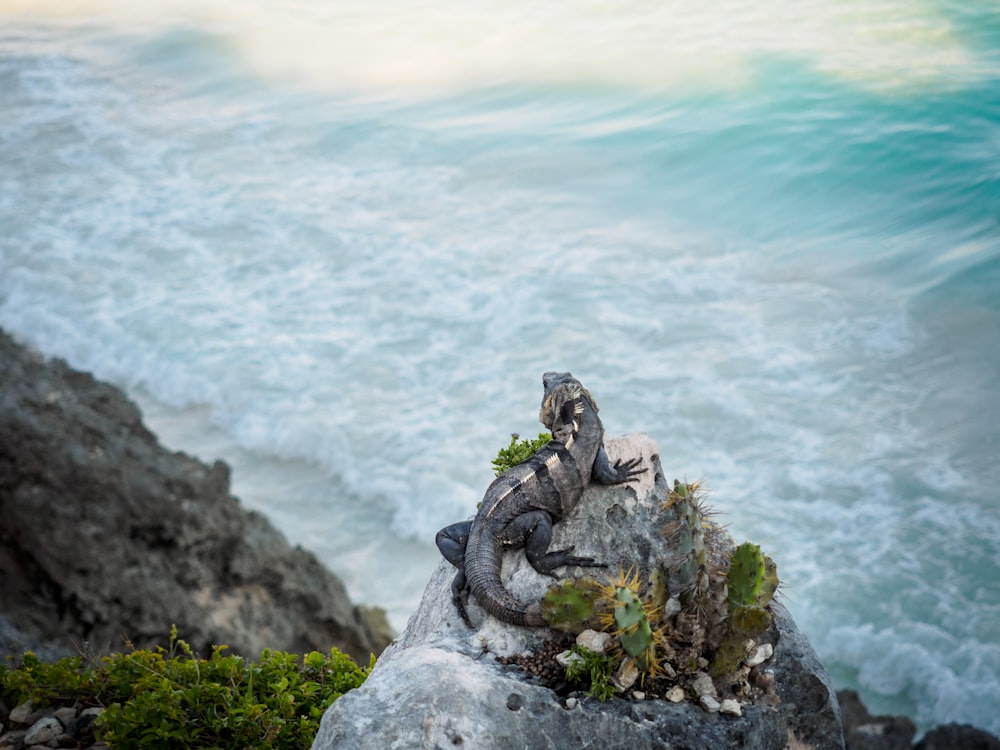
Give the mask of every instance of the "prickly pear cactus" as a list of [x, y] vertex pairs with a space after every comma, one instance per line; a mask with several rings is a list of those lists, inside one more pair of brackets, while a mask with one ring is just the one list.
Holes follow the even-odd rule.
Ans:
[[708, 518], [710, 513], [704, 502], [704, 493], [699, 482], [688, 484], [675, 481], [665, 506], [673, 511], [674, 519], [664, 531], [671, 543], [673, 553], [668, 563], [669, 593], [677, 598], [664, 608], [670, 620], [665, 624], [668, 640], [676, 644], [678, 667], [681, 671], [690, 671], [704, 652], [713, 650], [721, 640], [726, 616], [726, 577], [709, 562], [706, 546], [706, 530], [712, 526]]
[[758, 546], [746, 541], [736, 549], [732, 556], [730, 566], [727, 577], [728, 581], [728, 599], [731, 611], [736, 607], [749, 607], [755, 605], [764, 581], [765, 569], [765, 558]]
[[762, 608], [767, 606], [771, 601], [776, 593], [780, 582], [777, 573], [777, 565], [770, 557], [765, 555], [764, 558], [765, 562], [764, 577], [760, 590], [757, 597], [757, 606]]
[[649, 671], [650, 667], [657, 662], [653, 632], [643, 602], [638, 595], [629, 588], [622, 587], [617, 589], [615, 597], [614, 619], [617, 626], [616, 634], [625, 653], [635, 658], [641, 671]]
[[711, 614], [715, 607], [710, 605], [715, 597], [709, 596], [713, 583], [712, 578], [714, 572], [708, 564], [705, 535], [709, 513], [704, 501], [704, 493], [699, 482], [688, 484], [675, 480], [673, 489], [669, 494], [666, 506], [674, 510], [675, 519], [664, 531], [675, 549], [674, 558], [669, 567], [670, 586], [677, 588], [679, 601], [686, 610], [703, 614]]
[[746, 654], [746, 643], [768, 630], [773, 619], [767, 609], [778, 586], [777, 566], [770, 557], [763, 554], [757, 545], [746, 542], [734, 550], [727, 577], [729, 590], [726, 632], [711, 662], [710, 673], [714, 676], [720, 676], [735, 671]]
[[599, 586], [595, 580], [587, 578], [575, 579], [567, 578], [550, 587], [540, 602], [543, 617], [551, 628], [565, 632], [579, 633], [588, 627], [594, 612], [594, 604], [598, 594]]

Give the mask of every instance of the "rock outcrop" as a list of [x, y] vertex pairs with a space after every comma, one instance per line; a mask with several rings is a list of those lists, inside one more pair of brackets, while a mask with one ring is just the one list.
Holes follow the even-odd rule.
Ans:
[[850, 690], [844, 690], [837, 693], [841, 711], [847, 750], [910, 750], [916, 731], [916, 725], [907, 717], [886, 715], [872, 716], [862, 702], [857, 692]]
[[206, 465], [186, 455], [165, 450], [143, 424], [138, 408], [118, 390], [56, 360], [48, 361], [0, 333], [0, 638], [0, 651], [17, 653], [23, 646], [48, 646], [48, 653], [121, 650], [125, 638], [139, 648], [166, 643], [172, 623], [195, 649], [205, 654], [213, 644], [226, 644], [235, 652], [256, 658], [263, 647], [300, 652], [338, 647], [366, 664], [370, 652], [379, 653], [391, 637], [381, 612], [352, 605], [342, 583], [310, 553], [294, 547], [260, 514], [244, 509], [229, 492], [229, 468], [222, 462]]
[[[697, 749], [736, 747], [763, 750], [789, 747], [837, 750], [844, 748], [839, 709], [829, 678], [810, 645], [783, 606], [772, 604], [774, 625], [764, 639], [774, 650], [766, 666], [780, 700], [779, 705], [744, 703], [737, 714], [708, 713], [691, 699], [678, 703], [657, 699], [642, 699], [632, 691], [603, 703], [588, 697], [556, 692], [502, 661], [527, 653], [542, 653], [556, 634], [548, 629], [518, 628], [488, 617], [472, 601], [468, 610], [478, 630], [465, 628], [451, 601], [450, 586], [455, 570], [443, 561], [431, 578], [420, 605], [401, 637], [383, 653], [365, 684], [336, 701], [326, 713], [313, 750], [348, 748], [542, 748], [605, 747]], [[668, 493], [654, 441], [638, 435], [610, 440], [607, 447], [612, 460], [640, 455], [650, 470], [630, 486], [590, 487], [578, 507], [554, 529], [553, 549], [576, 545], [577, 554], [592, 556], [606, 563], [612, 572], [639, 563], [643, 576], [665, 552], [663, 501]], [[506, 586], [525, 602], [539, 598], [553, 582], [534, 573], [519, 550], [505, 556], [503, 578]], [[712, 534], [713, 546], [733, 546], [728, 533]]]
[[1000, 739], [982, 729], [965, 724], [949, 723], [932, 728], [917, 742], [912, 741], [918, 730], [912, 720], [905, 716], [884, 715], [872, 716], [855, 690], [839, 690], [837, 696], [841, 709], [847, 750], [1000, 750]]

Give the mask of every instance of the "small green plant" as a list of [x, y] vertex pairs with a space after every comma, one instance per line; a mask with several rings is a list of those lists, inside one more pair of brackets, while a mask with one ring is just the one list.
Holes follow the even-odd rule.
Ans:
[[588, 694], [602, 702], [606, 701], [615, 695], [615, 690], [612, 680], [614, 662], [609, 656], [591, 650], [581, 646], [577, 645], [572, 647], [571, 652], [581, 658], [570, 662], [566, 669], [566, 678], [572, 683], [589, 682]]
[[25, 652], [17, 669], [0, 665], [0, 694], [15, 703], [30, 701], [39, 707], [64, 702], [71, 702], [83, 696], [100, 694], [102, 687], [93, 670], [86, 667], [82, 658], [78, 656], [65, 658], [53, 663], [43, 662], [31, 651]]
[[541, 432], [535, 440], [527, 439], [521, 440], [517, 433], [512, 433], [510, 444], [506, 447], [501, 449], [492, 463], [496, 476], [499, 476], [515, 465], [522, 462], [530, 457], [552, 440], [552, 434]]
[[31, 700], [40, 705], [74, 703], [105, 706], [97, 724], [98, 739], [117, 749], [168, 747], [283, 750], [310, 746], [324, 711], [339, 696], [362, 683], [373, 663], [363, 670], [342, 652], [332, 648], [329, 657], [315, 651], [302, 656], [265, 649], [256, 663], [225, 653], [225, 646], [215, 647], [209, 659], [197, 658], [185, 641], [178, 639], [175, 627], [171, 632], [170, 647], [111, 654], [90, 665], [77, 656], [46, 665], [30, 652], [24, 654], [19, 668], [0, 668], [0, 693], [15, 703]]

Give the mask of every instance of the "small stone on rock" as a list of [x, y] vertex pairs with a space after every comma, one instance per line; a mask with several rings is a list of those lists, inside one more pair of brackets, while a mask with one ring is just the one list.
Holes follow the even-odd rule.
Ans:
[[735, 716], [741, 716], [742, 714], [741, 704], [736, 699], [724, 699], [720, 705], [719, 712], [723, 714], [727, 714]]
[[716, 689], [710, 676], [705, 673], [699, 673], [691, 685], [697, 695], [702, 696], [709, 696], [714, 698], [717, 694]]
[[53, 717], [46, 717], [39, 720], [28, 729], [24, 737], [24, 741], [26, 745], [40, 745], [49, 743], [50, 741], [63, 734], [63, 728], [59, 721]]
[[682, 687], [675, 685], [666, 693], [666, 699], [674, 703], [679, 703], [684, 701], [685, 697], [685, 693]]
[[635, 700], [640, 701], [645, 700], [645, 693], [642, 691], [633, 691], [632, 696]]
[[556, 655], [555, 658], [556, 662], [564, 668], [568, 668], [571, 664], [582, 663], [584, 659], [578, 654], [574, 653], [569, 650], [566, 650]]
[[634, 658], [629, 657], [624, 660], [616, 671], [612, 678], [612, 682], [618, 692], [625, 692], [638, 680], [639, 672], [636, 662]]
[[12, 730], [0, 736], [0, 748], [19, 748], [24, 746], [23, 739], [27, 731], [23, 730]]
[[700, 702], [701, 706], [709, 713], [715, 713], [719, 712], [721, 705], [718, 700], [710, 695], [701, 695]]
[[578, 635], [576, 641], [577, 645], [581, 646], [597, 653], [603, 653], [612, 636], [608, 633], [595, 631], [591, 629], [586, 629]]
[[565, 703], [565, 707], [571, 710], [577, 706], [578, 702], [576, 698], [571, 697], [566, 699]]
[[746, 666], [754, 667], [759, 665], [770, 659], [773, 654], [773, 647], [769, 644], [764, 643], [756, 647], [745, 660]]
[[10, 723], [22, 724], [26, 724], [30, 723], [29, 719], [35, 710], [33, 704], [29, 701], [20, 704], [10, 711], [9, 717]]

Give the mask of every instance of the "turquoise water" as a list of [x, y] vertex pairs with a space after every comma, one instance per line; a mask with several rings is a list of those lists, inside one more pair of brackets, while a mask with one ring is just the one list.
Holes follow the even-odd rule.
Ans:
[[489, 460], [512, 432], [534, 434], [542, 371], [571, 369], [599, 399], [608, 432], [645, 431], [659, 441], [667, 474], [704, 480], [735, 536], [760, 542], [778, 561], [790, 607], [841, 686], [857, 687], [874, 711], [909, 712], [921, 725], [962, 720], [1000, 733], [1000, 518], [997, 514], [1000, 332], [1000, 10], [996, 3], [833, 2], [688, 4], [627, 2], [382, 4], [259, 2], [0, 2], [0, 325], [34, 346], [126, 387], [167, 445], [234, 464], [234, 491], [343, 576], [354, 598], [386, 607], [397, 628], [405, 624], [437, 559], [433, 531], [470, 513], [490, 479]]

